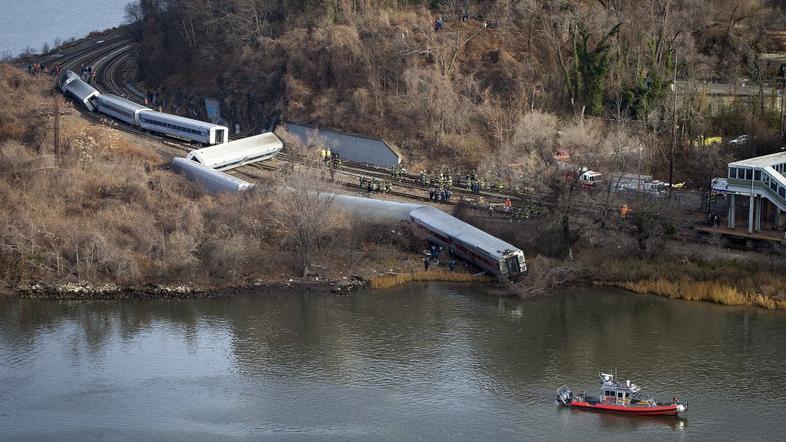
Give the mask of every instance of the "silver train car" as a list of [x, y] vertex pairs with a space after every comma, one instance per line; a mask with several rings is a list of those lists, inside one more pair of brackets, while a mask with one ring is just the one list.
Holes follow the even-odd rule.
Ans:
[[514, 246], [458, 219], [438, 209], [428, 206], [424, 206], [412, 211], [409, 215], [410, 221], [414, 224], [416, 232], [447, 249], [453, 251], [459, 257], [495, 275], [501, 279], [515, 279], [526, 273], [527, 269], [523, 252]]
[[193, 150], [187, 155], [187, 159], [200, 163], [204, 166], [219, 170], [227, 170], [251, 163], [264, 161], [272, 158], [282, 150], [284, 144], [274, 133], [265, 133], [258, 135], [200, 149]]
[[90, 111], [92, 112], [96, 110], [95, 103], [95, 99], [101, 95], [100, 92], [85, 82], [75, 73], [71, 71], [67, 71], [61, 78], [60, 88], [65, 94], [84, 106]]
[[171, 164], [171, 169], [176, 172], [184, 176], [188, 179], [201, 185], [206, 191], [211, 193], [234, 192], [239, 192], [248, 190], [254, 187], [253, 184], [219, 171], [210, 168], [193, 161], [188, 160], [184, 158], [174, 158]]
[[113, 117], [130, 125], [139, 126], [139, 122], [141, 113], [147, 111], [151, 111], [151, 109], [113, 94], [102, 94], [95, 99], [96, 107], [99, 112]]
[[228, 141], [229, 132], [227, 127], [160, 112], [150, 111], [144, 111], [140, 116], [140, 121], [139, 126], [143, 129], [177, 138], [198, 142], [207, 145], [211, 145], [224, 143]]

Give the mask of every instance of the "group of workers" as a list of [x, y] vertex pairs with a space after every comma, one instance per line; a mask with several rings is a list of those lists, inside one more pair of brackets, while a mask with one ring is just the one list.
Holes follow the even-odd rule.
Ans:
[[[439, 188], [451, 187], [455, 184], [463, 187], [469, 190], [476, 195], [480, 195], [481, 191], [487, 188], [485, 180], [480, 179], [476, 171], [471, 171], [463, 176], [460, 174], [454, 174], [449, 170], [441, 172], [439, 175], [432, 175], [424, 170], [420, 171], [418, 181], [421, 186], [435, 186]], [[498, 190], [506, 188], [500, 181], [493, 186]]]
[[429, 197], [431, 201], [450, 203], [452, 196], [452, 191], [446, 186], [441, 189], [437, 187], [433, 187], [429, 189]]
[[82, 64], [80, 71], [80, 78], [84, 81], [89, 84], [94, 84], [96, 79], [96, 71], [92, 67], [88, 65]]
[[376, 192], [383, 191], [386, 193], [391, 193], [392, 189], [392, 182], [388, 180], [389, 181], [382, 182], [376, 178], [369, 178], [361, 176], [359, 179], [359, 185], [360, 189], [369, 192]]
[[[436, 176], [432, 176], [426, 170], [422, 170], [419, 175], [419, 183], [424, 186], [434, 185], [441, 188], [446, 187], [452, 187], [454, 183], [454, 178], [450, 171], [450, 170], [440, 172], [440, 174]], [[456, 179], [460, 181], [460, 177], [457, 176]]]
[[[436, 32], [440, 31], [444, 26], [445, 22], [449, 20], [449, 18], [444, 16], [438, 16], [432, 20], [432, 24], [435, 31]], [[480, 23], [483, 29], [494, 29], [497, 24], [493, 21], [489, 21], [485, 19], [481, 16], [477, 16], [473, 18]], [[463, 13], [459, 19], [463, 22], [469, 22], [472, 18], [468, 12]]]
[[[439, 259], [442, 253], [442, 247], [439, 245], [434, 243], [430, 243], [430, 247], [425, 253], [426, 255], [423, 260], [424, 266], [424, 270], [428, 271], [431, 265], [431, 261], [434, 260], [439, 265]], [[450, 252], [450, 258], [447, 264], [450, 271], [453, 272], [456, 266], [456, 261], [455, 259], [456, 255], [455, 251], [451, 245]]]
[[28, 64], [28, 73], [32, 75], [42, 74], [49, 75], [49, 74], [53, 75], [59, 75], [62, 71], [62, 65], [58, 63], [54, 65], [54, 67], [50, 70], [48, 66], [38, 63]]
[[406, 172], [406, 168], [405, 170], [402, 165], [398, 164], [396, 165], [391, 167], [391, 177], [400, 181], [401, 181], [403, 177]]
[[158, 105], [161, 100], [162, 102], [162, 96], [160, 91], [156, 90], [148, 90], [145, 97], [144, 103], [146, 106], [153, 105], [153, 106]]

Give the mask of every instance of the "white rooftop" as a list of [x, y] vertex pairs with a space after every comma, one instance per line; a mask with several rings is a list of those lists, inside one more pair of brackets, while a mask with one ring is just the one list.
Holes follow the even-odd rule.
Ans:
[[191, 151], [187, 157], [190, 160], [196, 160], [207, 167], [221, 169], [239, 166], [250, 162], [262, 160], [279, 152], [283, 147], [283, 143], [274, 133], [266, 133], [208, 147]]
[[734, 162], [728, 164], [729, 167], [741, 167], [762, 168], [768, 166], [773, 166], [779, 164], [786, 163], [786, 152], [775, 153], [767, 155]]

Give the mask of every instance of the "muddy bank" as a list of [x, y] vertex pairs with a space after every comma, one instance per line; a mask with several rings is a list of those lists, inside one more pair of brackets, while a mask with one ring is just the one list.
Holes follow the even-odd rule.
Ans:
[[307, 280], [290, 280], [279, 282], [256, 282], [240, 285], [212, 287], [203, 287], [184, 285], [173, 285], [169, 286], [149, 285], [137, 287], [120, 287], [112, 285], [66, 284], [59, 285], [43, 284], [5, 288], [1, 296], [33, 299], [72, 300], [111, 300], [134, 299], [174, 299], [217, 298], [241, 295], [255, 295], [288, 292], [323, 294], [349, 294], [367, 286], [368, 282], [360, 278], [350, 278], [333, 281]]

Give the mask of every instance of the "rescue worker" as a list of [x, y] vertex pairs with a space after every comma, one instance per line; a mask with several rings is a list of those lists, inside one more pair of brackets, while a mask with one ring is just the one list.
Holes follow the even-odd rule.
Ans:
[[424, 270], [426, 271], [430, 270], [429, 269], [430, 262], [428, 257], [424, 257], [423, 261], [424, 263]]
[[620, 215], [622, 219], [625, 219], [630, 212], [631, 210], [626, 203], [620, 209]]

